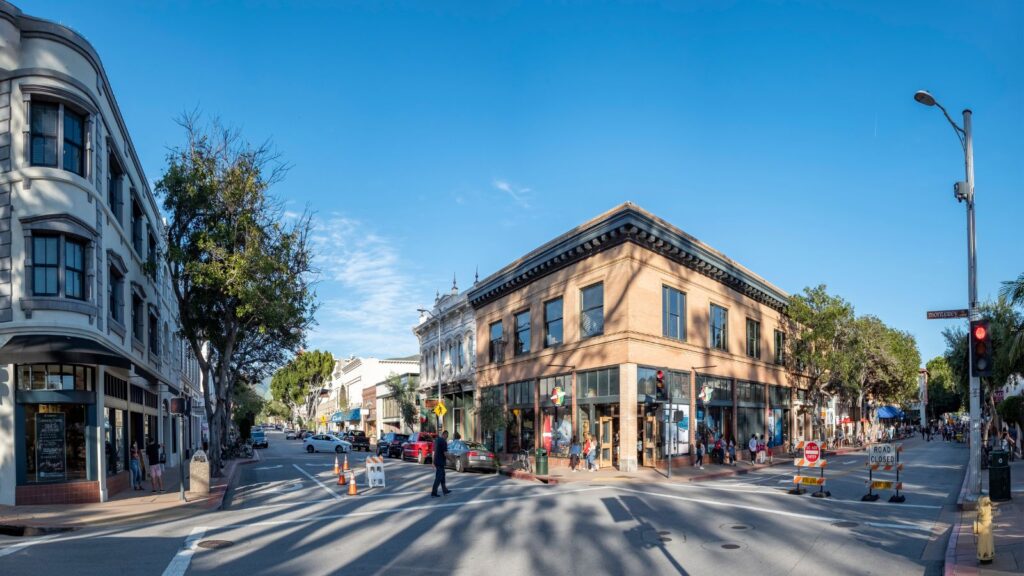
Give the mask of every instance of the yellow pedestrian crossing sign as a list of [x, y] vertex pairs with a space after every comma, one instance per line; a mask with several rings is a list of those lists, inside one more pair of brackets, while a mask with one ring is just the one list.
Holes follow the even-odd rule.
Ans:
[[447, 410], [443, 403], [444, 402], [438, 402], [435, 407], [433, 411], [438, 417], [442, 417], [446, 414]]

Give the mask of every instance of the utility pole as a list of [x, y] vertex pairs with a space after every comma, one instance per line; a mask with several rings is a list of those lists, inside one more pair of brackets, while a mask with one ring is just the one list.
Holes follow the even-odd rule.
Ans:
[[[957, 135], [964, 151], [965, 182], [957, 184], [954, 189], [957, 200], [961, 202], [966, 201], [967, 215], [968, 269], [969, 321], [981, 320], [977, 299], [977, 265], [976, 260], [973, 151], [972, 128], [972, 110], [963, 109], [963, 127], [958, 126], [945, 109], [929, 92], [921, 90], [913, 95], [917, 102], [927, 106], [936, 106], [941, 110]], [[968, 345], [968, 365], [973, 368], [969, 376], [970, 456], [968, 473], [970, 490], [975, 500], [981, 495], [981, 478], [980, 474], [981, 448], [980, 377], [973, 374], [974, 352]]]

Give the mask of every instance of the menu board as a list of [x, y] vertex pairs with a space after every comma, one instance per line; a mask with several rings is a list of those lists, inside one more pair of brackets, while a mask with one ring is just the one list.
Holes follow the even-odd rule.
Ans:
[[37, 413], [36, 418], [36, 471], [38, 480], [65, 480], [67, 475], [65, 437], [65, 415], [61, 413]]

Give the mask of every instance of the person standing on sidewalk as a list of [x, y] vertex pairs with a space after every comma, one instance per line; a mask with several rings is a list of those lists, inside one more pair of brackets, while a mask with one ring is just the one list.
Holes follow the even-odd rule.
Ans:
[[158, 491], [162, 493], [165, 491], [162, 479], [162, 466], [160, 459], [161, 445], [157, 443], [155, 439], [150, 439], [149, 443], [146, 447], [146, 456], [149, 463], [149, 472], [151, 477], [152, 491], [154, 493]]
[[135, 442], [132, 442], [130, 450], [130, 468], [133, 490], [142, 490], [141, 469], [141, 454]]
[[729, 464], [732, 466], [736, 466], [736, 461], [737, 457], [736, 452], [736, 447], [735, 443], [731, 437], [728, 442], [728, 446]]
[[570, 449], [570, 468], [572, 472], [576, 472], [579, 466], [582, 449], [579, 443], [577, 436], [573, 435], [572, 437]]
[[750, 454], [750, 464], [754, 466], [757, 454], [757, 439], [755, 434], [751, 434], [751, 437], [748, 443], [748, 447]]
[[698, 437], [695, 450], [696, 454], [696, 460], [695, 464], [698, 468], [702, 470], [704, 469], [703, 462], [703, 458], [705, 450], [704, 444], [699, 435]]
[[444, 430], [441, 435], [437, 437], [434, 444], [432, 460], [435, 468], [435, 477], [432, 489], [431, 496], [436, 497], [440, 496], [437, 491], [439, 486], [443, 489], [443, 494], [447, 495], [451, 492], [446, 485], [446, 472], [445, 467], [447, 448], [448, 431]]

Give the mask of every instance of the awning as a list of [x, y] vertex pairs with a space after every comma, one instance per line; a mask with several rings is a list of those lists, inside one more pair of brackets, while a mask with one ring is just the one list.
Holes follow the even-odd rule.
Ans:
[[338, 411], [333, 414], [330, 420], [333, 423], [338, 423], [354, 421], [360, 421], [360, 411], [359, 407], [354, 409], [345, 411]]
[[128, 358], [100, 343], [86, 338], [51, 335], [19, 335], [12, 337], [0, 351], [0, 364], [57, 363], [82, 364], [95, 364], [113, 366], [128, 369], [132, 365]]
[[361, 420], [360, 408], [356, 408], [350, 411], [349, 410], [347, 421], [357, 421]]
[[345, 421], [345, 417], [346, 411], [337, 411], [331, 416], [330, 421], [333, 423], [339, 423]]
[[904, 418], [904, 412], [897, 407], [889, 406], [882, 406], [877, 410], [876, 414], [878, 418], [883, 419]]

